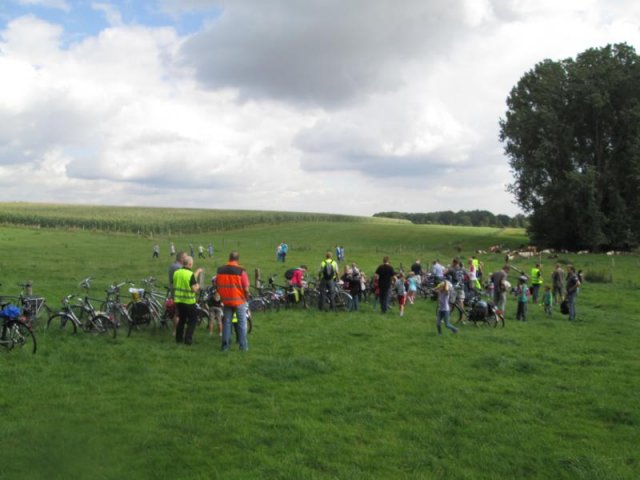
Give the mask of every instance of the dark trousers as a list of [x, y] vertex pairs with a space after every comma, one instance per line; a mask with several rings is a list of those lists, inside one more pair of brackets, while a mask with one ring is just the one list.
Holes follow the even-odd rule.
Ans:
[[381, 311], [382, 313], [386, 313], [389, 307], [390, 293], [390, 289], [391, 289], [390, 285], [387, 287], [380, 286], [380, 297]]
[[[176, 329], [176, 343], [184, 343], [189, 345], [193, 343], [193, 336], [197, 322], [197, 313], [195, 304], [176, 303], [179, 319]], [[186, 334], [185, 331], [185, 324], [186, 326]]]
[[326, 299], [328, 294], [331, 310], [334, 311], [336, 310], [335, 298], [336, 292], [335, 283], [333, 279], [320, 279], [320, 291], [319, 304], [318, 306], [321, 311], [325, 309]]
[[519, 301], [517, 305], [517, 309], [516, 318], [518, 320], [526, 321], [527, 308], [527, 304], [528, 303]]

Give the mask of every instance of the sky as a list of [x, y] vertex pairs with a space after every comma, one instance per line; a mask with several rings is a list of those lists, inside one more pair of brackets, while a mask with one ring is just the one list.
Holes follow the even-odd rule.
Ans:
[[625, 42], [637, 49], [640, 45], [640, 2], [625, 0], [116, 0], [0, 0], [0, 201], [316, 212], [367, 216], [384, 211], [421, 212], [480, 209], [511, 216], [522, 212], [505, 188], [514, 180], [499, 138], [499, 120], [505, 116], [507, 96], [521, 77], [544, 59], [561, 60], [607, 44]]

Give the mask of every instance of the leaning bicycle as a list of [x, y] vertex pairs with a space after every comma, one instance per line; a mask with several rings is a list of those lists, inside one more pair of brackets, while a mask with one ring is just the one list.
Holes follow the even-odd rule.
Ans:
[[0, 312], [0, 320], [2, 324], [0, 335], [0, 347], [3, 351], [8, 352], [16, 349], [35, 354], [37, 349], [36, 338], [30, 323], [22, 313], [19, 308], [11, 304], [5, 304]]

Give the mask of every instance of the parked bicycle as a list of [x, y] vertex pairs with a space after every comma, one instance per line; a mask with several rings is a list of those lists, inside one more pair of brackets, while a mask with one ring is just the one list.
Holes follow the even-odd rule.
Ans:
[[[63, 334], [71, 334], [75, 335], [79, 329], [92, 334], [109, 336], [115, 338], [117, 334], [117, 327], [114, 321], [106, 314], [95, 310], [88, 296], [82, 297], [78, 297], [74, 294], [70, 294], [63, 299], [60, 310], [52, 314], [49, 319], [47, 325], [47, 331], [49, 335]], [[82, 312], [82, 320], [76, 313], [79, 307]], [[79, 302], [73, 305], [71, 301], [75, 296]]]
[[[353, 297], [338, 284], [335, 285], [335, 309], [341, 311], [351, 311], [353, 307]], [[319, 306], [321, 293], [318, 284], [309, 281], [308, 288], [305, 293], [307, 304], [311, 306]], [[328, 289], [324, 296], [325, 300], [325, 304], [323, 305], [323, 309], [327, 308], [330, 309], [330, 299]]]
[[494, 303], [489, 299], [487, 294], [481, 293], [470, 298], [465, 309], [465, 315], [467, 319], [475, 324], [473, 325], [483, 324], [494, 327], [499, 325], [504, 327], [505, 323], [503, 313], [499, 312]]
[[[92, 298], [88, 295], [91, 288], [91, 277], [88, 277], [80, 282], [79, 287], [85, 290], [84, 295], [80, 296], [73, 294], [67, 296], [62, 300], [62, 304], [60, 309], [51, 313], [47, 323], [47, 328], [48, 334], [54, 334], [64, 332], [76, 334], [79, 329], [88, 333], [104, 335], [115, 338], [117, 335], [117, 322], [105, 312], [96, 310], [92, 302], [99, 302], [99, 299]], [[71, 299], [75, 297], [77, 302], [71, 304]]]
[[0, 296], [0, 303], [5, 304], [11, 303], [21, 308], [22, 315], [27, 318], [32, 327], [36, 325], [38, 320], [42, 318], [47, 319], [52, 312], [46, 304], [46, 298], [32, 295], [32, 283], [29, 281], [16, 285], [22, 289], [18, 295], [4, 295]]
[[10, 304], [3, 304], [0, 313], [0, 317], [2, 324], [0, 335], [0, 346], [4, 352], [8, 352], [17, 348], [25, 352], [35, 354], [37, 348], [36, 339], [32, 325], [17, 306]]

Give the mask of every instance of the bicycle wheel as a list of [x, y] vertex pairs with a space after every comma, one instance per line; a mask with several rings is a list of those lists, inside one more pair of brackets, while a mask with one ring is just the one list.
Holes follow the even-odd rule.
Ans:
[[502, 314], [496, 312], [495, 314], [496, 316], [496, 325], [494, 326], [499, 326], [503, 327], [505, 326], [505, 322], [504, 317]]
[[199, 306], [196, 311], [197, 311], [197, 321], [198, 325], [202, 325], [206, 328], [208, 328], [209, 321], [210, 319], [210, 315], [208, 309], [201, 306]]
[[318, 308], [319, 301], [320, 295], [319, 291], [315, 289], [309, 289], [305, 291], [305, 295], [304, 296], [307, 308]]
[[450, 310], [451, 320], [456, 324], [464, 323], [465, 317], [465, 311], [456, 303], [452, 304], [450, 304]]
[[85, 330], [90, 333], [109, 336], [116, 339], [117, 334], [117, 330], [116, 323], [109, 317], [103, 314], [97, 314], [86, 322], [85, 326]]
[[343, 291], [339, 291], [336, 295], [336, 309], [341, 309], [345, 311], [351, 311], [353, 304], [353, 300], [352, 296], [348, 293]]
[[37, 346], [35, 336], [32, 330], [26, 324], [19, 320], [9, 320], [3, 329], [2, 340], [2, 344], [6, 347], [7, 351], [14, 349], [14, 348], [19, 349], [27, 353], [36, 353]]
[[496, 327], [498, 323], [498, 317], [497, 313], [493, 312], [486, 315], [485, 320], [486, 324], [492, 327]]
[[259, 298], [253, 298], [249, 300], [248, 305], [249, 310], [253, 313], [256, 312], [265, 312], [267, 308], [265, 303], [263, 299]]
[[250, 334], [252, 330], [253, 326], [252, 318], [249, 314], [247, 317], [247, 334]]
[[83, 305], [77, 304], [73, 305], [70, 305], [70, 308], [73, 313], [78, 320], [82, 323], [87, 319], [87, 314], [85, 310]]
[[77, 328], [75, 323], [71, 317], [67, 314], [63, 313], [58, 313], [51, 316], [48, 321], [47, 326], [47, 335], [53, 335], [64, 334], [66, 335], [71, 334], [75, 335], [77, 332]]

